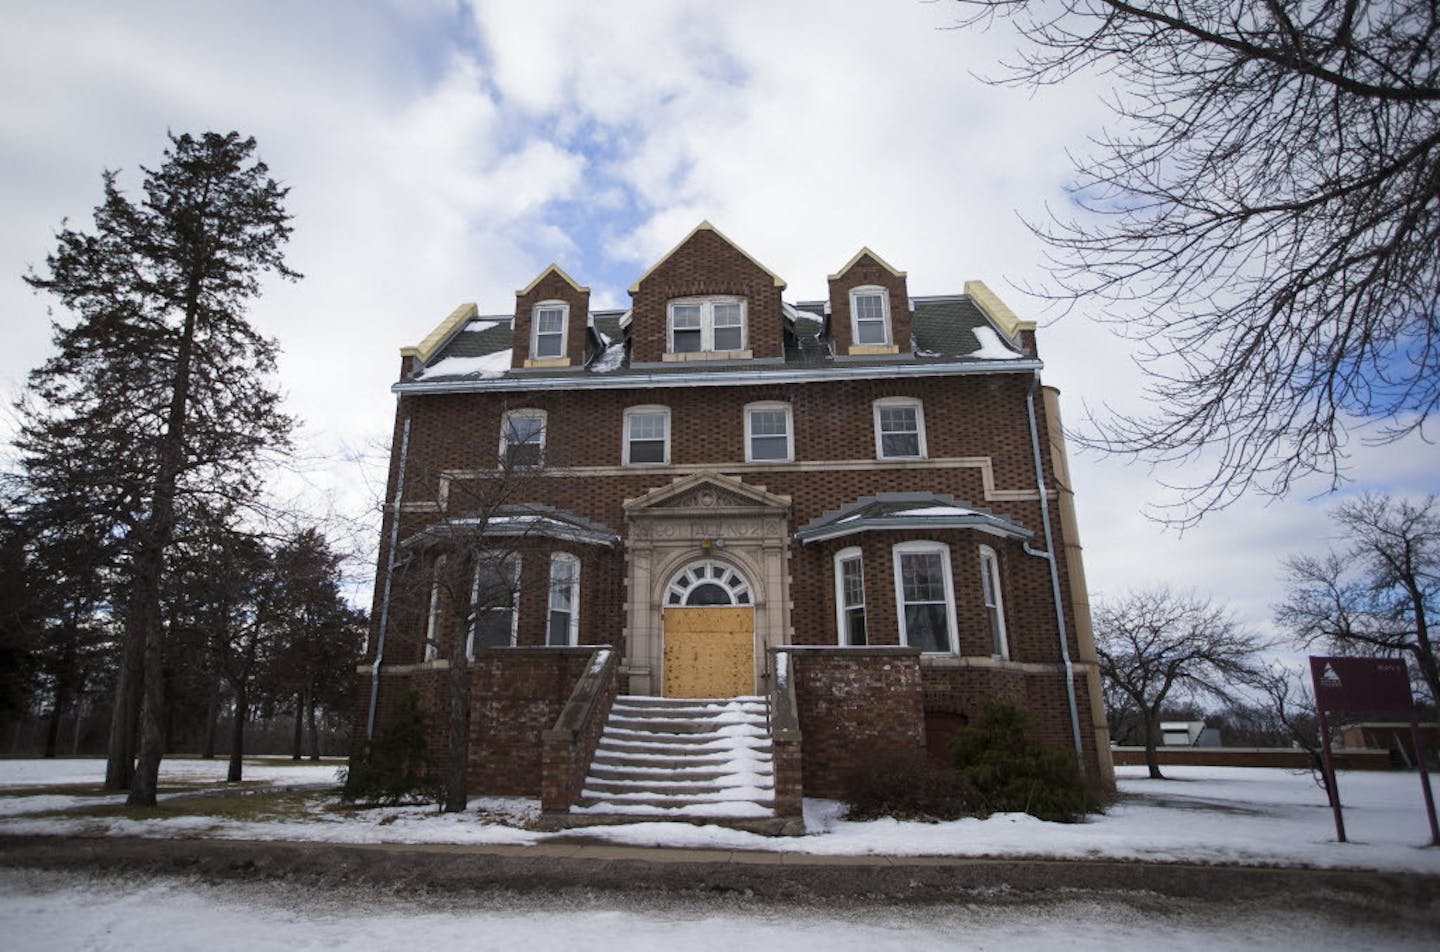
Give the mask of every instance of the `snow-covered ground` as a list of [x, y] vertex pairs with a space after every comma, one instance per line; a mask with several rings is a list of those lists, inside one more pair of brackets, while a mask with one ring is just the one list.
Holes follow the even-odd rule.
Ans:
[[236, 952], [258, 950], [364, 949], [368, 950], [463, 949], [574, 952], [619, 949], [629, 952], [731, 952], [748, 949], [825, 949], [829, 952], [908, 952], [913, 949], [1003, 949], [1009, 952], [1079, 948], [1114, 950], [1265, 950], [1289, 947], [1322, 950], [1433, 948], [1434, 936], [1420, 926], [1384, 921], [1348, 922], [1311, 909], [1237, 909], [1235, 905], [1166, 903], [1152, 896], [1129, 901], [993, 902], [936, 906], [753, 907], [725, 902], [670, 904], [651, 896], [642, 907], [607, 902], [576, 906], [505, 895], [493, 898], [482, 895], [443, 904], [412, 899], [396, 901], [374, 891], [352, 896], [304, 889], [265, 889], [232, 883], [222, 887], [171, 879], [120, 880], [0, 870], [0, 921], [5, 924], [5, 947], [19, 951], [56, 949]]
[[[805, 852], [823, 855], [1031, 856], [1352, 868], [1440, 873], [1440, 848], [1431, 848], [1419, 781], [1414, 773], [1346, 772], [1339, 777], [1350, 843], [1337, 843], [1327, 800], [1308, 774], [1277, 769], [1174, 767], [1165, 782], [1145, 779], [1143, 768], [1119, 768], [1121, 798], [1107, 813], [1080, 824], [1047, 823], [1018, 813], [935, 824], [896, 821], [850, 822], [842, 819], [840, 805], [830, 801], [806, 801], [808, 835], [796, 838], [771, 838], [713, 826], [649, 823], [586, 830], [583, 836], [616, 844]], [[0, 833], [119, 835], [354, 842], [536, 844], [555, 837], [523, 827], [539, 810], [534, 801], [484, 798], [473, 801], [468, 814], [444, 815], [422, 806], [340, 813], [324, 809], [334, 796], [315, 794], [305, 815], [265, 821], [247, 821], [199, 815], [144, 820], [76, 815], [36, 816], [35, 812], [106, 800], [67, 795], [66, 802], [45, 805], [52, 797], [14, 796], [21, 785], [95, 781], [104, 772], [101, 761], [0, 761]], [[247, 766], [246, 777], [291, 787], [333, 780], [334, 766], [289, 766], [285, 761]], [[224, 763], [168, 760], [161, 778], [224, 780]]]

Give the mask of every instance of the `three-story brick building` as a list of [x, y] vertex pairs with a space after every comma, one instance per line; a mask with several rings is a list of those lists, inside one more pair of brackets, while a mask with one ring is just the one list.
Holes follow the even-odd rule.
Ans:
[[[474, 791], [544, 793], [551, 810], [575, 801], [609, 701], [618, 694], [688, 697], [789, 694], [790, 761], [775, 767], [780, 812], [798, 807], [798, 790], [779, 791], [787, 770], [808, 794], [834, 795], [845, 772], [881, 749], [943, 750], [944, 738], [990, 698], [1013, 700], [1035, 712], [1043, 739], [1074, 750], [1091, 778], [1110, 785], [1108, 745], [1055, 392], [1043, 386], [1034, 332], [978, 281], [951, 295], [911, 298], [905, 274], [864, 248], [829, 278], [828, 300], [788, 303], [783, 281], [705, 222], [634, 282], [627, 311], [592, 311], [587, 288], [553, 265], [516, 294], [514, 312], [490, 317], [463, 305], [402, 357], [394, 444], [370, 649], [357, 712], [357, 737], [371, 735], [397, 697], [414, 690], [432, 713], [436, 754], [444, 759], [449, 656], [462, 636], [471, 666], [470, 779]], [[469, 596], [439, 582], [463, 563]]]

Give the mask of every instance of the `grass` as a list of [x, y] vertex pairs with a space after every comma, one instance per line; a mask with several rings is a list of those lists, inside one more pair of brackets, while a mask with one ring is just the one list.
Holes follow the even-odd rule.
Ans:
[[[242, 822], [294, 821], [310, 818], [322, 810], [328, 810], [337, 798], [329, 794], [318, 794], [313, 791], [270, 791], [250, 793], [243, 790], [228, 790], [223, 793], [183, 797], [159, 803], [152, 807], [133, 807], [123, 804], [97, 804], [48, 813], [37, 813], [29, 816], [77, 818], [155, 820], [201, 817]], [[317, 801], [326, 802], [323, 808]]]

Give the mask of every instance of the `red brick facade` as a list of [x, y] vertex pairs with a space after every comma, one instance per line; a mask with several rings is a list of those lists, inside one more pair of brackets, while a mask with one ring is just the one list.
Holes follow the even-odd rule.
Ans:
[[[652, 566], [693, 544], [693, 555], [741, 564], [745, 538], [731, 538], [729, 549], [709, 548], [725, 531], [723, 519], [672, 523], [695, 538], [647, 539], [643, 550], [628, 502], [691, 474], [707, 472], [788, 501], [780, 545], [754, 543], [755, 592], [769, 591], [775, 624], [757, 633], [757, 654], [782, 645], [817, 646], [794, 652], [805, 794], [835, 796], [843, 774], [871, 752], [924, 748], [967, 719], [988, 698], [1012, 699], [1035, 712], [1043, 741], [1072, 748], [1077, 726], [1087, 771], [1104, 779], [1108, 766], [1091, 709], [1093, 662], [1086, 618], [1076, 612], [1064, 527], [1058, 518], [1046, 403], [1036, 390], [1038, 365], [1019, 352], [1014, 363], [924, 365], [911, 353], [912, 317], [905, 277], [866, 252], [831, 280], [827, 340], [836, 360], [800, 373], [738, 375], [748, 369], [789, 371], [782, 282], [711, 228], [703, 226], [638, 281], [632, 292], [628, 371], [607, 378], [585, 369], [588, 295], [553, 268], [515, 300], [512, 371], [501, 380], [435, 385], [410, 375], [433, 355], [406, 363], [398, 400], [395, 449], [386, 511], [371, 644], [357, 717], [359, 739], [369, 721], [370, 665], [383, 639], [380, 714], [405, 690], [418, 690], [436, 725], [446, 723], [446, 674], [425, 663], [433, 554], [408, 543], [429, 528], [462, 518], [501, 487], [512, 502], [540, 505], [595, 529], [595, 538], [544, 533], [506, 542], [521, 565], [514, 647], [478, 651], [472, 683], [472, 791], [538, 794], [541, 786], [542, 732], [552, 727], [590, 657], [589, 650], [546, 648], [551, 564], [557, 552], [573, 555], [579, 563], [579, 644], [615, 647], [621, 683], [659, 685], [645, 669], [660, 662], [644, 631], [658, 626], [664, 579], [641, 585]], [[955, 652], [932, 656], [904, 647], [894, 547], [915, 541], [944, 545], [953, 600]], [[882, 494], [930, 494], [1022, 529], [1007, 535], [976, 525], [884, 528], [801, 542], [794, 533], [846, 507]], [[723, 353], [713, 367], [668, 362], [670, 301], [715, 296], [744, 299], [747, 360]], [[895, 355], [876, 355], [884, 367], [868, 373], [850, 357], [850, 289], [874, 285], [886, 289]], [[853, 547], [862, 552], [868, 649], [837, 646], [836, 553]], [[923, 410], [924, 458], [878, 459], [875, 401], [907, 397]], [[544, 468], [506, 473], [496, 467], [503, 417], [519, 408], [545, 412]], [[552, 300], [569, 304], [568, 369], [526, 369], [534, 306]], [[747, 463], [746, 407], [761, 401], [789, 407], [792, 460]], [[625, 410], [639, 406], [667, 408], [669, 464], [625, 466]], [[996, 554], [1009, 655], [996, 659], [981, 577], [981, 547]], [[441, 601], [437, 611], [438, 657], [445, 658], [468, 609]], [[1010, 339], [1034, 352], [1033, 332], [1022, 326]], [[1066, 689], [1065, 656], [1073, 663], [1074, 708]], [[755, 693], [768, 691], [764, 664]], [[1042, 534], [1048, 505], [1053, 538]]]

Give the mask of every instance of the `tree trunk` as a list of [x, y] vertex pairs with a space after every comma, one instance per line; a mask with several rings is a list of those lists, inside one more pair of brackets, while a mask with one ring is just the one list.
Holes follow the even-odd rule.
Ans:
[[466, 653], [466, 632], [460, 631], [455, 633], [450, 659], [450, 740], [449, 745], [450, 761], [444, 808], [445, 812], [463, 812], [467, 804], [467, 777], [469, 745], [470, 695], [468, 660]]
[[1165, 779], [1160, 769], [1157, 749], [1160, 738], [1159, 713], [1147, 713], [1145, 719], [1146, 733], [1145, 750], [1146, 762], [1150, 779]]
[[303, 731], [302, 714], [304, 705], [302, 692], [296, 691], [292, 738], [292, 751], [291, 760], [296, 761], [302, 760]]
[[104, 789], [108, 791], [129, 790], [132, 786], [135, 767], [136, 741], [144, 679], [144, 633], [132, 615], [126, 617], [124, 629], [124, 645], [122, 659], [116, 685], [107, 748], [107, 765]]
[[231, 731], [231, 739], [227, 782], [240, 782], [243, 777], [243, 767], [245, 724], [248, 718], [248, 705], [247, 690], [242, 686], [238, 686], [235, 691], [235, 708]]
[[55, 698], [48, 719], [43, 757], [50, 760], [57, 756], [57, 749], [62, 720], [66, 703], [66, 696], [68, 692], [67, 677], [57, 678]]
[[84, 686], [82, 681], [81, 689], [77, 691], [76, 700], [74, 704], [74, 724], [72, 736], [72, 744], [71, 755], [76, 757], [79, 753], [82, 735], [82, 729], [84, 720], [87, 715], [89, 705], [84, 698]]
[[144, 635], [144, 687], [141, 711], [141, 731], [138, 760], [127, 802], [131, 806], [153, 806], [156, 802], [159, 766], [163, 755], [164, 737], [164, 701], [162, 628], [159, 617], [160, 592], [159, 581], [163, 566], [163, 551], [152, 544], [142, 558], [137, 559], [136, 578], [136, 603], [132, 610]]
[[185, 299], [184, 321], [175, 359], [176, 370], [154, 486], [151, 515], [141, 536], [133, 566], [133, 599], [130, 620], [136, 624], [136, 636], [141, 639], [144, 682], [139, 759], [127, 804], [134, 806], [154, 806], [163, 744], [162, 708], [164, 703], [161, 610], [161, 581], [164, 571], [165, 553], [174, 531], [176, 485], [184, 463], [185, 427], [196, 327], [199, 315], [200, 275], [192, 274]]
[[313, 685], [309, 685], [306, 691], [306, 708], [307, 728], [310, 740], [310, 760], [317, 763], [321, 758], [321, 748], [319, 735], [316, 725], [316, 708]]
[[220, 691], [219, 678], [212, 680], [212, 685], [207, 705], [205, 731], [201, 754], [203, 758], [209, 760], [215, 757], [218, 726]]

